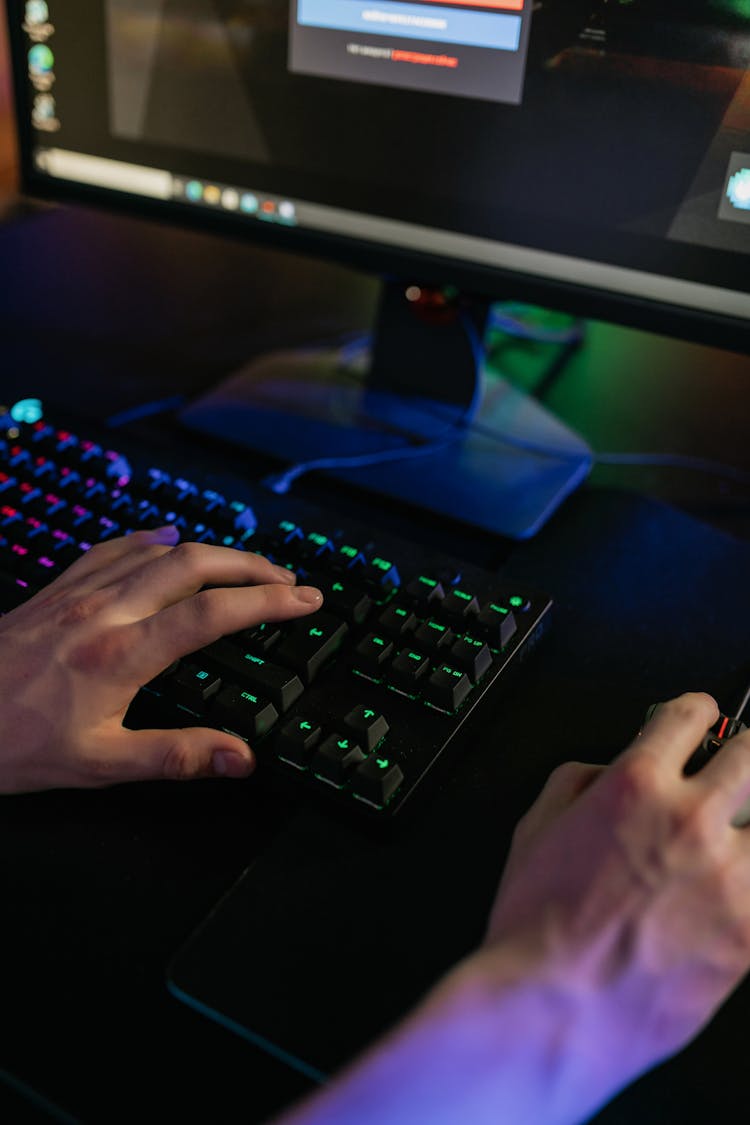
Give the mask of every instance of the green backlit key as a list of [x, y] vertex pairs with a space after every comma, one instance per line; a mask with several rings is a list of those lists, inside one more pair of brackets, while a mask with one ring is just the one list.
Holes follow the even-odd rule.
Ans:
[[448, 712], [453, 712], [464, 700], [472, 690], [471, 682], [464, 672], [449, 665], [441, 665], [432, 673], [424, 687], [424, 698], [437, 707]]
[[234, 686], [229, 686], [222, 689], [214, 699], [210, 709], [210, 717], [213, 722], [230, 731], [248, 740], [259, 738], [270, 730], [278, 718], [278, 712], [271, 702], [256, 694]]
[[313, 752], [321, 737], [321, 727], [317, 722], [305, 717], [298, 717], [285, 723], [279, 732], [276, 742], [276, 753], [282, 760], [299, 768], [303, 769], [307, 767]]

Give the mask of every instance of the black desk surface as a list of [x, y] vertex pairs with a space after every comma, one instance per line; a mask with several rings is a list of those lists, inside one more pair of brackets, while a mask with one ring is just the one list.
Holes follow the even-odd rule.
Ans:
[[[151, 1120], [260, 1121], [307, 1089], [307, 1083], [287, 1067], [179, 1003], [165, 989], [165, 966], [186, 937], [253, 860], [283, 838], [295, 810], [252, 784], [137, 785], [96, 793], [52, 793], [3, 799], [0, 819], [2, 1026], [1, 1066], [77, 1119], [85, 1122]], [[750, 670], [750, 545], [715, 525], [744, 530], [745, 511], [736, 490], [703, 497], [712, 526], [652, 499], [593, 484], [580, 491], [534, 540], [508, 551], [507, 572], [550, 590], [556, 601], [555, 625], [512, 697], [480, 717], [456, 768], [407, 831], [404, 847], [425, 861], [425, 888], [447, 887], [456, 919], [432, 954], [436, 971], [473, 940], [502, 864], [513, 824], [555, 764], [568, 758], [607, 761], [633, 736], [648, 703], [689, 688], [707, 688], [725, 700]], [[226, 244], [82, 216], [46, 216], [0, 232], [0, 337], [3, 341], [2, 398], [39, 391], [58, 407], [69, 401], [93, 417], [186, 386], [198, 390], [242, 358], [252, 339], [258, 349], [282, 342], [287, 318], [282, 307], [272, 325], [265, 306], [243, 321], [241, 290], [285, 285], [298, 340], [313, 325], [322, 333], [358, 324], [373, 292], [364, 278], [355, 286], [344, 272], [257, 254]], [[603, 1123], [717, 1120], [739, 1094], [747, 991], [742, 989], [710, 1030], [686, 1054], [648, 1077], [604, 1112]], [[0, 1084], [0, 1121], [47, 1120], [49, 1115]], [[453, 549], [482, 563], [492, 549], [485, 539], [456, 531]], [[732, 380], [747, 362], [730, 356], [726, 397], [739, 393]], [[282, 973], [283, 965], [249, 961], [249, 972]], [[696, 430], [707, 433], [705, 404], [695, 401]], [[398, 513], [383, 511], [374, 515], [398, 530]], [[439, 531], [427, 521], [412, 533], [429, 537]], [[43, 270], [34, 254], [46, 247]], [[307, 329], [294, 310], [310, 315]], [[312, 912], [309, 926], [326, 926]]]

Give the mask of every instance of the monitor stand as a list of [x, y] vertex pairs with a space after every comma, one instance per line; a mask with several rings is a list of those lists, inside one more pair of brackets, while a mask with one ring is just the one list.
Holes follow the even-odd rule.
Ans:
[[[533, 536], [559, 505], [587, 476], [594, 460], [589, 446], [534, 399], [494, 375], [477, 385], [477, 346], [483, 338], [490, 301], [464, 296], [451, 289], [435, 290], [386, 280], [383, 285], [367, 373], [361, 377], [342, 364], [340, 348], [282, 352], [258, 359], [182, 409], [179, 418], [184, 426], [274, 456], [292, 465], [325, 460], [325, 472], [354, 485], [517, 540]], [[378, 461], [385, 451], [408, 450], [408, 456]], [[341, 457], [350, 463], [332, 464]]]

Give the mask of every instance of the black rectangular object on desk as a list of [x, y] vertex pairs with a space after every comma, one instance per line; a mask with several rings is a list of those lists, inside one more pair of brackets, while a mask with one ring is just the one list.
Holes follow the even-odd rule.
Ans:
[[534, 646], [548, 620], [551, 599], [519, 582], [507, 586], [498, 576], [442, 550], [428, 549], [386, 533], [376, 535], [362, 520], [341, 521], [337, 513], [242, 483], [242, 498], [220, 491], [212, 479], [188, 480], [186, 463], [154, 464], [137, 441], [110, 449], [111, 433], [83, 434], [39, 417], [0, 420], [0, 613], [48, 583], [98, 542], [139, 529], [175, 522], [183, 538], [261, 554], [295, 571], [300, 582], [320, 586], [325, 596], [324, 609], [302, 621], [245, 630], [188, 656], [141, 688], [125, 720], [132, 728], [213, 725], [251, 740], [262, 770], [290, 788], [355, 818], [386, 821], [401, 809], [488, 694], [494, 695]]
[[446, 863], [453, 850], [449, 838], [460, 822], [459, 818], [438, 843], [434, 818], [418, 818], [419, 830], [407, 838], [365, 833], [312, 812], [296, 817], [239, 880], [174, 957], [166, 972], [169, 988], [177, 998], [317, 1081], [324, 1080], [400, 1019], [452, 965], [480, 942], [494, 885], [469, 873], [458, 890], [446, 876]]

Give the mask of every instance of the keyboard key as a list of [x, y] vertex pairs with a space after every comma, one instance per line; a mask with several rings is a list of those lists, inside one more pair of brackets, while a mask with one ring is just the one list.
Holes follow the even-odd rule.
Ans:
[[260, 655], [264, 655], [274, 647], [282, 636], [281, 631], [276, 623], [264, 623], [252, 629], [245, 630], [238, 636], [248, 648]]
[[353, 664], [356, 669], [372, 674], [379, 674], [393, 651], [393, 644], [387, 637], [374, 633], [370, 633], [356, 646]]
[[378, 623], [381, 629], [390, 636], [398, 639], [402, 638], [416, 629], [418, 621], [410, 607], [403, 605], [398, 601], [394, 601], [382, 612], [378, 619]]
[[[326, 593], [326, 606], [336, 615], [343, 618], [353, 625], [360, 625], [365, 621], [372, 608], [373, 602], [364, 587], [344, 576], [328, 582]], [[311, 584], [316, 585], [315, 579], [311, 579]]]
[[471, 682], [464, 672], [449, 665], [442, 665], [432, 673], [424, 686], [423, 691], [424, 698], [437, 707], [448, 712], [452, 712], [456, 710], [472, 690]]
[[203, 651], [206, 656], [231, 672], [238, 677], [244, 689], [268, 698], [281, 713], [285, 713], [303, 693], [303, 684], [295, 673], [254, 654], [235, 648], [230, 641], [223, 639], [206, 647]]
[[514, 615], [510, 608], [502, 604], [490, 602], [484, 605], [472, 628], [483, 632], [491, 645], [502, 648], [507, 644], [516, 632], [517, 627]]
[[344, 720], [344, 726], [365, 749], [369, 754], [389, 731], [389, 725], [383, 715], [364, 705], [360, 705], [348, 713]]
[[460, 621], [479, 615], [480, 609], [477, 599], [466, 591], [457, 588], [449, 591], [441, 605], [441, 613], [447, 617]]
[[210, 711], [210, 719], [220, 726], [248, 740], [259, 738], [270, 730], [278, 719], [278, 712], [271, 702], [255, 694], [234, 686], [226, 686], [218, 693], [212, 703]]
[[314, 721], [304, 717], [299, 717], [288, 721], [281, 729], [276, 742], [276, 752], [283, 761], [303, 769], [307, 768], [314, 749], [320, 740], [322, 733], [320, 725]]
[[446, 625], [431, 620], [422, 623], [417, 629], [414, 635], [414, 646], [436, 655], [443, 647], [449, 647], [455, 636], [452, 630]]
[[430, 663], [428, 656], [424, 653], [405, 649], [396, 656], [388, 671], [388, 682], [395, 686], [410, 693], [416, 692], [420, 680], [425, 676], [429, 669]]
[[363, 575], [367, 580], [383, 591], [400, 586], [401, 582], [398, 570], [394, 563], [379, 556], [375, 556], [365, 564]]
[[450, 658], [452, 663], [466, 672], [475, 684], [487, 672], [492, 663], [492, 654], [486, 643], [482, 640], [466, 635], [454, 643], [450, 651]]
[[438, 580], [427, 575], [420, 575], [409, 583], [404, 593], [417, 607], [417, 612], [424, 610], [429, 606], [432, 610], [434, 604], [441, 603], [445, 596], [444, 588]]
[[221, 682], [220, 678], [200, 665], [190, 663], [181, 665], [165, 686], [165, 690], [174, 701], [191, 710], [199, 713], [203, 711], [208, 700], [220, 690]]
[[325, 663], [332, 658], [342, 645], [348, 632], [348, 626], [337, 618], [323, 611], [318, 611], [314, 615], [294, 621], [287, 625], [283, 631], [282, 638], [274, 652], [274, 659], [285, 666], [294, 669], [301, 677], [305, 683], [311, 683]]
[[310, 766], [311, 770], [318, 778], [336, 786], [343, 786], [351, 773], [365, 758], [363, 750], [353, 739], [336, 734], [332, 734], [325, 739], [313, 756]]
[[384, 807], [398, 789], [404, 779], [402, 769], [387, 757], [375, 755], [369, 758], [356, 769], [352, 778], [351, 789], [355, 797], [379, 808]]

